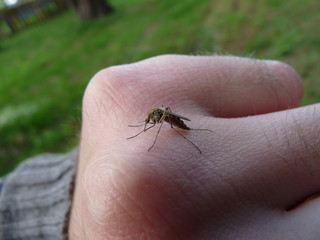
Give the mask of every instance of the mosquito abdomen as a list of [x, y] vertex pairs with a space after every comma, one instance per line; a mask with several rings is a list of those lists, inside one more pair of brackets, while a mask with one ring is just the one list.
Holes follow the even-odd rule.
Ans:
[[175, 126], [181, 129], [190, 130], [192, 130], [179, 118], [171, 115], [166, 117], [165, 118], [164, 120], [169, 123], [173, 126]]

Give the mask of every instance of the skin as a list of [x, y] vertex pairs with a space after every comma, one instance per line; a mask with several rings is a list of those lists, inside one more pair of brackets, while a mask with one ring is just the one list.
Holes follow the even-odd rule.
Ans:
[[[83, 121], [80, 146], [80, 155], [69, 232], [70, 239], [150, 239], [154, 240], [259, 239], [318, 239], [320, 232], [320, 202], [317, 195], [320, 191], [320, 104], [303, 107], [299, 107], [303, 92], [301, 80], [293, 68], [281, 62], [226, 56], [197, 56], [163, 55], [132, 64], [111, 67], [97, 73], [89, 83], [83, 99]], [[127, 124], [135, 124], [144, 120], [149, 109], [160, 105], [168, 106], [176, 113], [191, 119], [188, 127], [210, 129], [215, 132], [181, 131], [202, 150], [202, 154], [172, 129], [169, 124], [164, 123], [155, 146], [148, 152], [148, 148], [153, 142], [158, 126], [130, 140], [125, 139], [142, 130], [138, 128], [130, 128]]]

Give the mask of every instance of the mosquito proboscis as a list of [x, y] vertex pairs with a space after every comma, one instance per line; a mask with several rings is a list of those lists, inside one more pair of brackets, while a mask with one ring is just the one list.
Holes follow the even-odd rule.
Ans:
[[[188, 139], [181, 133], [176, 129], [175, 130], [174, 126], [181, 129], [186, 130], [199, 130], [213, 132], [212, 130], [206, 129], [193, 129], [188, 127], [183, 121], [183, 120], [190, 121], [192, 121], [191, 120], [185, 117], [172, 112], [170, 108], [168, 107], [160, 106], [162, 107], [155, 107], [151, 108], [148, 112], [148, 115], [144, 122], [140, 123], [136, 125], [129, 125], [129, 127], [138, 127], [144, 125], [144, 129], [142, 131], [135, 135], [128, 138], [126, 139], [131, 139], [138, 136], [142, 133], [152, 128], [157, 124], [161, 124], [157, 132], [155, 139], [153, 143], [148, 150], [149, 151], [152, 149], [155, 144], [163, 124], [165, 122], [169, 123], [172, 129], [173, 129], [185, 139], [189, 142], [198, 150], [200, 154], [202, 153], [199, 147], [194, 144], [193, 142]], [[149, 124], [150, 126], [147, 125]]]

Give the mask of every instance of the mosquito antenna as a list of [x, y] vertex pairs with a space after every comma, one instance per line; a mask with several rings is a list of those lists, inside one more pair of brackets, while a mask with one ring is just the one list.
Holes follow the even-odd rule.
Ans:
[[173, 128], [177, 133], [181, 135], [184, 139], [191, 143], [196, 149], [197, 147], [197, 149], [201, 155], [202, 153], [199, 147], [197, 146], [191, 141], [187, 138], [175, 128]]
[[148, 152], [150, 151], [155, 144], [157, 139], [162, 126], [164, 121], [162, 121], [160, 126], [158, 130], [154, 141], [150, 148], [149, 147]]
[[153, 124], [153, 125], [147, 128], [142, 130], [142, 131], [135, 135], [128, 138], [126, 139], [131, 139], [138, 136], [142, 133], [148, 130], [156, 125], [157, 124]]

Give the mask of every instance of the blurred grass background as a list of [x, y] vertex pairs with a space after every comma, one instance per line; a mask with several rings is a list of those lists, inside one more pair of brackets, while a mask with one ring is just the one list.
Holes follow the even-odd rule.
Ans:
[[71, 10], [48, 21], [28, 29], [0, 42], [0, 176], [11, 170], [22, 160], [41, 152], [65, 152], [77, 144], [81, 121], [80, 116], [82, 95], [89, 80], [98, 70], [111, 65], [133, 62], [155, 55], [167, 53], [194, 54], [230, 54], [280, 60], [292, 65], [302, 77], [305, 87], [304, 105], [320, 102], [319, 66], [320, 58], [320, 33], [318, 25], [320, 21], [320, 2], [316, 0], [293, 0], [289, 1], [267, 0], [201, 0], [172, 1], [168, 0], [112, 0], [111, 4], [115, 9], [114, 13], [106, 17], [84, 23], [79, 21], [75, 13]]

